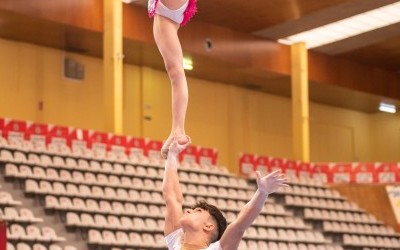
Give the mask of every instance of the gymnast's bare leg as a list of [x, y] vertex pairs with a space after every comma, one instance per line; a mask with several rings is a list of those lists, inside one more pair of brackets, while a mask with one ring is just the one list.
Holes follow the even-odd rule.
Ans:
[[[169, 146], [175, 138], [179, 144], [183, 145], [187, 143], [188, 139], [185, 133], [185, 120], [188, 101], [188, 89], [187, 82], [183, 66], [183, 54], [177, 31], [181, 25], [163, 16], [157, 14], [154, 16], [153, 31], [155, 41], [163, 58], [168, 75], [171, 82], [172, 92], [172, 127], [171, 132], [161, 151], [162, 156], [165, 160], [167, 156]], [[171, 9], [176, 9], [185, 4], [188, 0], [163, 0], [162, 3], [167, 7]]]

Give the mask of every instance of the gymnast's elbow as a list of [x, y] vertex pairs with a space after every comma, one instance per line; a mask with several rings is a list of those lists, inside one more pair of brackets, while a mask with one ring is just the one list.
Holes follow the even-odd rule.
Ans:
[[167, 188], [163, 188], [162, 192], [163, 196], [163, 198], [166, 204], [172, 203], [176, 203], [181, 204], [183, 203], [183, 197], [182, 195], [178, 195], [172, 190]]

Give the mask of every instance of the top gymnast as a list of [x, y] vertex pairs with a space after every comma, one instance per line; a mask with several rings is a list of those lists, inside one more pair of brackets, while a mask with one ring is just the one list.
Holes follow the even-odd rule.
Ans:
[[188, 89], [187, 82], [183, 66], [183, 55], [181, 45], [177, 34], [179, 27], [186, 24], [194, 15], [196, 11], [196, 0], [148, 0], [148, 12], [150, 17], [154, 17], [153, 28], [153, 32], [156, 44], [162, 56], [172, 87], [172, 127], [171, 132], [164, 144], [161, 150], [161, 154], [163, 159], [167, 158], [169, 146], [174, 139], [180, 144], [183, 145], [189, 141], [189, 137], [185, 133], [184, 125], [188, 101]]

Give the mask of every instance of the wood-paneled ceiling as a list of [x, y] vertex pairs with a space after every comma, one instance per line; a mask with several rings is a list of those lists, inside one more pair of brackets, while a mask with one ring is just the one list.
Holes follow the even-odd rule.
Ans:
[[[317, 27], [399, 1], [399, 0], [289, 0], [254, 0], [250, 1], [236, 0], [198, 0], [198, 12], [194, 19], [200, 21], [209, 23], [248, 33], [255, 34], [268, 39], [275, 40]], [[400, 23], [376, 30], [329, 45], [314, 49], [328, 54], [346, 57], [364, 63], [400, 72]], [[135, 4], [145, 6], [148, 0], [138, 0], [132, 3]]]
[[[399, 1], [399, 0], [279, 0], [254, 0], [250, 1], [236, 0], [198, 0], [198, 12], [194, 19], [204, 22], [255, 35], [275, 41], [282, 38], [355, 15]], [[362, 64], [374, 66], [400, 74], [400, 22], [393, 25], [356, 36], [338, 42], [313, 49], [315, 51], [341, 58], [349, 59]], [[382, 98], [345, 89], [339, 87], [327, 89], [310, 82], [310, 93], [312, 100], [322, 103], [370, 112], [376, 112], [376, 107]], [[269, 86], [264, 84], [262, 88], [267, 92], [274, 92], [276, 86], [281, 86], [279, 91], [275, 91], [278, 94], [287, 93], [284, 89], [284, 82], [291, 82], [286, 78], [275, 79]], [[137, 0], [131, 4], [146, 6], [147, 0]], [[355, 101], [353, 97], [357, 97], [359, 101]], [[399, 101], [392, 101], [399, 105]]]

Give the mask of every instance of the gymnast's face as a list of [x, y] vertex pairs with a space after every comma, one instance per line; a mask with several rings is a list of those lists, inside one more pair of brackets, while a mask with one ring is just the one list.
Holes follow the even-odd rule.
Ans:
[[182, 217], [180, 221], [183, 229], [186, 230], [196, 231], [201, 230], [205, 227], [209, 225], [210, 223], [212, 224], [211, 220], [211, 216], [209, 212], [199, 207], [195, 208], [186, 210]]

